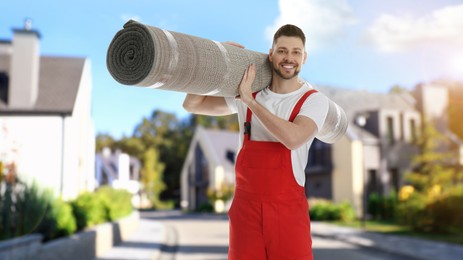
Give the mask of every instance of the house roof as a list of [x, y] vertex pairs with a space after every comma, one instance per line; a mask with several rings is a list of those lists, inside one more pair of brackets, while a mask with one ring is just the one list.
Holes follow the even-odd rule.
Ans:
[[357, 90], [338, 88], [323, 86], [316, 86], [315, 88], [326, 95], [329, 98], [343, 108], [346, 113], [348, 119], [351, 123], [355, 118], [356, 113], [366, 111], [390, 110], [409, 111], [417, 111], [415, 107], [415, 99], [410, 95], [406, 93], [376, 93], [363, 90]]
[[[0, 114], [72, 114], [78, 91], [86, 58], [66, 57], [41, 56], [40, 60], [39, 83], [39, 88], [37, 100], [35, 106], [30, 109], [10, 109], [5, 102], [0, 100]], [[0, 71], [9, 72], [10, 62], [10, 55], [0, 55]]]
[[362, 112], [368, 112], [385, 110], [412, 111], [418, 111], [415, 107], [416, 100], [409, 93], [376, 93], [363, 90], [356, 90], [323, 86], [316, 86], [315, 88], [324, 94], [344, 109], [349, 123], [347, 134], [350, 139], [360, 139], [359, 137], [370, 143], [377, 143], [378, 137], [377, 137], [365, 129], [357, 126], [354, 122], [357, 115]]
[[201, 126], [197, 127], [198, 142], [205, 146], [204, 148], [211, 152], [206, 154], [210, 157], [209, 160], [213, 160], [216, 165], [220, 165], [224, 167], [226, 171], [234, 171], [234, 163], [226, 157], [228, 152], [232, 152], [234, 158], [237, 154], [238, 145], [239, 139], [239, 133], [223, 130], [206, 129]]

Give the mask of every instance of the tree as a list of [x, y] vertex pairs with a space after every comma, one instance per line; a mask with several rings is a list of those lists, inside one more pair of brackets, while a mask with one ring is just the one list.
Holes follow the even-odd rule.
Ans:
[[456, 156], [453, 152], [448, 150], [448, 139], [436, 130], [432, 123], [424, 123], [423, 130], [416, 142], [419, 148], [419, 152], [413, 159], [413, 169], [406, 177], [409, 183], [413, 185], [418, 191], [424, 191], [431, 188], [435, 185], [439, 185], [443, 187], [453, 186], [457, 167], [453, 164], [453, 160]]
[[106, 147], [113, 148], [116, 143], [116, 141], [111, 135], [107, 134], [103, 134], [99, 133], [96, 137], [96, 152], [98, 152], [102, 151], [102, 149]]
[[389, 91], [390, 94], [396, 94], [407, 93], [410, 91], [406, 89], [406, 88], [399, 85], [395, 85], [391, 87]]
[[155, 208], [159, 208], [162, 207], [162, 203], [160, 197], [161, 192], [165, 190], [166, 186], [163, 181], [162, 178], [165, 167], [164, 163], [159, 160], [159, 152], [155, 148], [151, 147], [145, 151], [143, 158], [143, 166], [141, 172], [141, 179], [144, 191], [150, 201]]

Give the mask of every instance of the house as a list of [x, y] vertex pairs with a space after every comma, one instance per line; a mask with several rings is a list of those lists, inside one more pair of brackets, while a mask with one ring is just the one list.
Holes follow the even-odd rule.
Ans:
[[[238, 132], [234, 132], [219, 130], [206, 129], [200, 126], [198, 126], [192, 139], [181, 173], [181, 207], [185, 210], [194, 210], [209, 202], [208, 193], [220, 191], [224, 186], [233, 187], [235, 182], [234, 166], [238, 145]], [[219, 201], [214, 205], [216, 212], [221, 212], [227, 209], [228, 205]]]
[[0, 40], [0, 161], [5, 164], [15, 164], [20, 178], [29, 181], [34, 180], [43, 187], [52, 189], [56, 195], [60, 196], [64, 199], [70, 199], [76, 197], [80, 192], [95, 189], [94, 175], [95, 141], [93, 123], [91, 113], [91, 91], [92, 87], [90, 62], [87, 58], [44, 56], [40, 56], [40, 33], [32, 28], [30, 21], [26, 21], [25, 27], [20, 29], [13, 29], [13, 40]]
[[346, 133], [339, 141], [332, 145], [315, 140], [309, 152], [309, 161], [306, 171], [306, 197], [318, 197], [330, 199], [336, 202], [348, 201], [355, 207], [357, 215], [361, 216], [365, 199], [373, 192], [387, 194], [392, 189], [398, 190], [402, 183], [402, 174], [409, 169], [411, 157], [418, 151], [412, 143], [421, 124], [421, 114], [415, 107], [414, 98], [406, 93], [396, 94], [384, 94], [320, 86], [316, 87], [345, 110], [349, 125]]
[[95, 164], [96, 165], [95, 172], [95, 176], [98, 187], [105, 185], [111, 186], [117, 189], [124, 189], [135, 195], [140, 191], [140, 176], [141, 162], [136, 158], [120, 151], [111, 152], [110, 148], [104, 148], [101, 153], [96, 153]]

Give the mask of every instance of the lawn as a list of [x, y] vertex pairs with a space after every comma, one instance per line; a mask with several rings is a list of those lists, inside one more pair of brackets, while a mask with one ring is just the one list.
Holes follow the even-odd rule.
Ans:
[[[413, 237], [443, 242], [453, 243], [463, 245], [463, 234], [459, 233], [452, 234], [446, 233], [420, 233], [412, 230], [408, 227], [399, 225], [393, 222], [381, 221], [374, 221], [368, 220], [365, 225], [365, 230], [373, 232]], [[361, 221], [346, 222], [334, 221], [329, 223], [356, 228], [361, 228]]]

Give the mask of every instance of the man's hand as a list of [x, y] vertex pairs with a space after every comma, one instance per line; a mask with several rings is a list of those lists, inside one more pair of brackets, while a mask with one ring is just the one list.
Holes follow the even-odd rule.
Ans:
[[249, 106], [249, 105], [254, 99], [252, 95], [252, 91], [251, 87], [254, 81], [256, 72], [255, 66], [256, 65], [252, 64], [245, 70], [243, 77], [239, 86], [239, 92], [240, 96], [239, 97], [242, 101], [244, 103]]

